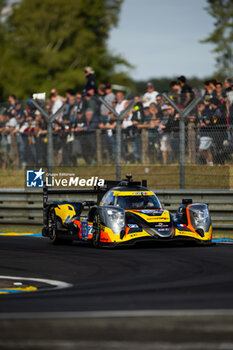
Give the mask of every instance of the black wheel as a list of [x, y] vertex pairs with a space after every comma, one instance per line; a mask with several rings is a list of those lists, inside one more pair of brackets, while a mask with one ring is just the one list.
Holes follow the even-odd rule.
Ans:
[[49, 237], [52, 243], [55, 244], [59, 243], [57, 223], [57, 220], [56, 215], [54, 209], [51, 209], [48, 215], [48, 229]]
[[99, 247], [100, 243], [100, 229], [101, 231], [100, 224], [100, 217], [99, 215], [95, 215], [93, 222], [93, 244], [95, 247]]
[[63, 245], [72, 244], [72, 238], [67, 237], [67, 239], [66, 239], [59, 237], [59, 228], [61, 225], [55, 213], [55, 209], [51, 209], [48, 216], [48, 230], [50, 241], [55, 245]]

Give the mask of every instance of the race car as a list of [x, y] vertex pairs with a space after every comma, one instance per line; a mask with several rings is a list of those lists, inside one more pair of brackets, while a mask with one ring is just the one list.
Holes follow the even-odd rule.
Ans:
[[[126, 179], [118, 183], [114, 181], [107, 182], [105, 188], [100, 188], [94, 191], [99, 197], [99, 203], [91, 201], [78, 202], [66, 201], [48, 203], [48, 193], [75, 193], [75, 190], [54, 190], [44, 187], [44, 226], [42, 231], [42, 235], [50, 238], [51, 242], [55, 244], [72, 242], [74, 240], [91, 242], [96, 247], [113, 247], [121, 245], [132, 244], [145, 241], [173, 241], [177, 240], [190, 241], [202, 243], [210, 243], [212, 239], [212, 227], [211, 220], [207, 205], [202, 203], [192, 203], [192, 199], [183, 199], [182, 203], [174, 215], [167, 210], [162, 208], [159, 200], [155, 194], [145, 186], [145, 180], [141, 182], [133, 181], [131, 176], [127, 176]], [[81, 215], [86, 207], [88, 207], [88, 211], [87, 215]]]

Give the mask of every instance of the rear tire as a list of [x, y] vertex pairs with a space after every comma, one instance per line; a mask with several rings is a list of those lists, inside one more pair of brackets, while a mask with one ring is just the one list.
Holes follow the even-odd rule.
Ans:
[[55, 213], [55, 209], [51, 209], [48, 216], [48, 232], [50, 240], [54, 245], [68, 245], [72, 244], [73, 239], [68, 237], [66, 239], [59, 237], [59, 228], [61, 224], [60, 223]]

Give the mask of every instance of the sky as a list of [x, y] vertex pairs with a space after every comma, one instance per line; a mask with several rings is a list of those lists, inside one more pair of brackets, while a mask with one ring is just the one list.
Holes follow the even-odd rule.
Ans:
[[130, 71], [130, 76], [136, 80], [143, 80], [152, 78], [167, 77], [176, 77], [180, 75], [184, 75], [190, 77], [196, 76], [200, 78], [211, 76], [215, 69], [215, 62], [214, 55], [211, 51], [215, 47], [210, 44], [201, 44], [199, 41], [207, 37], [212, 31], [214, 27], [214, 20], [204, 9], [207, 5], [206, 0], [124, 0], [121, 11], [118, 27], [111, 30], [110, 37], [108, 43], [110, 51], [115, 54], [120, 54], [132, 64], [136, 67]]

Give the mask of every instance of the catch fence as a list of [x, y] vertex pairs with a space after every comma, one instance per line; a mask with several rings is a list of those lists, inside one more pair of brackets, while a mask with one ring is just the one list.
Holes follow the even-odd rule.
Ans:
[[[77, 109], [72, 109], [67, 101], [54, 115], [39, 101], [30, 100], [30, 108], [28, 111], [28, 102], [24, 100], [24, 107], [27, 111], [27, 116], [32, 116], [31, 120], [27, 120], [21, 125], [14, 124], [12, 118], [7, 117], [6, 111], [10, 108], [6, 102], [0, 109], [0, 162], [1, 168], [14, 169], [47, 167], [50, 171], [52, 166], [60, 167], [65, 166], [75, 167], [92, 166], [116, 166], [115, 178], [121, 179], [122, 167], [134, 165], [139, 169], [155, 166], [160, 166], [164, 169], [173, 166], [179, 166], [179, 188], [187, 188], [187, 176], [195, 176], [194, 187], [195, 188], [199, 169], [199, 184], [203, 183], [204, 188], [210, 183], [209, 187], [213, 189], [212, 180], [213, 176], [220, 177], [216, 184], [216, 188], [232, 188], [233, 178], [233, 127], [232, 106], [227, 105], [226, 100], [219, 99], [219, 105], [215, 106], [216, 100], [202, 95], [199, 91], [186, 107], [182, 108], [177, 97], [171, 94], [160, 95], [161, 102], [151, 104], [146, 106], [139, 100], [129, 100], [121, 112], [117, 113], [114, 104], [110, 106], [101, 98], [96, 99], [97, 105], [103, 103], [110, 108], [108, 115], [102, 116], [97, 112], [93, 113], [95, 120], [95, 125], [86, 116], [88, 107], [80, 113]], [[171, 171], [167, 170], [168, 177]], [[162, 176], [166, 175], [165, 169]]]
[[[116, 135], [115, 131], [107, 132], [100, 129], [91, 131], [73, 132], [69, 134], [53, 133], [53, 149], [54, 166], [66, 166], [115, 164], [116, 156]], [[15, 134], [11, 134], [10, 141], [3, 134], [1, 135], [0, 156], [1, 167], [14, 168], [22, 168], [22, 166], [30, 166], [35, 167], [47, 165], [47, 136], [41, 135], [37, 137], [35, 133], [20, 132], [20, 135]], [[121, 147], [121, 164], [164, 164], [161, 149], [161, 143], [162, 137], [149, 129], [141, 130], [122, 130]], [[210, 149], [213, 157], [213, 165], [233, 165], [233, 131], [232, 127], [224, 130], [221, 126], [217, 126], [213, 129], [211, 126], [206, 128], [213, 141]], [[200, 140], [202, 136], [199, 128], [192, 122], [188, 122], [185, 127], [185, 163], [194, 165], [203, 164], [208, 165], [202, 156], [199, 151]], [[179, 164], [180, 151], [179, 150], [180, 136], [178, 130], [172, 130], [169, 135], [169, 146], [167, 154], [167, 164]], [[32, 143], [31, 138], [35, 138]]]

